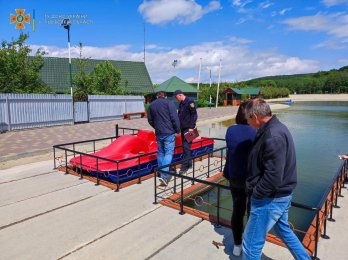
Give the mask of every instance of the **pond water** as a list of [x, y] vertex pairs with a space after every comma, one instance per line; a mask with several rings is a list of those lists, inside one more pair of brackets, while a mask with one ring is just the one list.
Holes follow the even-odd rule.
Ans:
[[[319, 203], [324, 193], [340, 166], [342, 161], [338, 159], [337, 154], [348, 154], [348, 102], [297, 102], [287, 109], [279, 110], [274, 112], [278, 117], [289, 129], [293, 136], [296, 150], [297, 158], [298, 184], [294, 192], [294, 196], [293, 201], [299, 203], [314, 207]], [[234, 124], [234, 120], [229, 120], [200, 127], [200, 135], [224, 138], [227, 127]], [[298, 228], [302, 230], [306, 230], [314, 215], [302, 210], [293, 207], [290, 211], [289, 220]], [[229, 194], [224, 193], [220, 202], [227, 208], [232, 208], [232, 203]], [[230, 215], [227, 211], [221, 215], [228, 220]], [[204, 195], [208, 200], [214, 198], [213, 194]]]

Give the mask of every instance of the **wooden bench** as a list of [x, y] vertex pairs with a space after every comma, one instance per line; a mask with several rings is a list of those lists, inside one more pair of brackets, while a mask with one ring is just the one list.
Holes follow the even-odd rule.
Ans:
[[140, 115], [142, 119], [143, 118], [146, 117], [146, 112], [127, 112], [129, 113], [124, 113], [123, 115], [123, 119], [127, 120], [131, 120], [132, 119], [131, 117], [136, 115]]

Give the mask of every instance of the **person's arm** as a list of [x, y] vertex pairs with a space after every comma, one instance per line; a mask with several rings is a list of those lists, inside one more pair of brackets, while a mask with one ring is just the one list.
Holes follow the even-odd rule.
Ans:
[[283, 178], [285, 165], [286, 161], [286, 143], [284, 139], [279, 137], [272, 137], [272, 139], [267, 139], [263, 146], [263, 156], [262, 160], [264, 173], [255, 187], [254, 187], [252, 195], [258, 198], [270, 197], [277, 189], [281, 183]]
[[153, 119], [151, 106], [150, 106], [148, 111], [147, 118], [149, 124], [154, 128], [155, 128], [154, 125]]
[[344, 160], [348, 160], [348, 155], [338, 155], [339, 159]]
[[189, 103], [191, 118], [191, 124], [190, 128], [193, 129], [196, 127], [196, 123], [198, 118], [197, 110], [196, 109], [195, 103], [196, 102], [192, 101]]

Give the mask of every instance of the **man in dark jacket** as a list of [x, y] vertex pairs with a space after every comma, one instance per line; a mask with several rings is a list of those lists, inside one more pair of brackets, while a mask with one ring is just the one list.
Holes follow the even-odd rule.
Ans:
[[295, 149], [292, 137], [286, 126], [280, 122], [276, 116], [272, 116], [271, 110], [268, 104], [262, 99], [255, 99], [250, 101], [246, 107], [246, 112], [248, 124], [258, 129], [248, 160], [248, 177], [246, 181], [246, 189], [248, 194], [251, 195], [251, 209], [250, 216], [243, 235], [243, 245], [244, 259], [260, 259], [266, 236], [273, 226], [276, 234], [287, 246], [295, 259], [310, 259], [303, 246], [290, 227], [288, 223], [288, 210], [291, 205], [292, 193], [297, 183], [296, 160]]
[[[180, 125], [178, 116], [176, 110], [175, 105], [170, 101], [166, 99], [166, 93], [162, 91], [157, 93], [157, 99], [151, 103], [148, 114], [148, 121], [151, 126], [155, 129], [155, 133], [158, 147], [158, 156], [157, 161], [159, 167], [171, 163], [173, 156], [175, 145], [175, 141], [176, 135], [180, 133]], [[159, 180], [162, 185], [166, 186], [170, 180], [170, 176], [167, 174], [161, 173]], [[169, 171], [169, 168], [164, 168], [163, 171]]]
[[173, 93], [175, 98], [179, 103], [178, 114], [180, 122], [181, 129], [181, 133], [183, 149], [183, 162], [179, 173], [181, 174], [185, 173], [188, 169], [192, 167], [192, 160], [187, 160], [192, 156], [191, 151], [191, 146], [192, 142], [188, 142], [184, 137], [184, 134], [189, 131], [193, 131], [196, 126], [198, 116], [196, 108], [194, 101], [190, 98], [185, 96], [181, 90], [177, 90]]

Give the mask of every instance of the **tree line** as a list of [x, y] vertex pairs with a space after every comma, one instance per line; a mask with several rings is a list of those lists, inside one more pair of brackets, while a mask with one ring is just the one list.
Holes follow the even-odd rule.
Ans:
[[[217, 88], [218, 83], [212, 83], [211, 87], [210, 89], [210, 84], [206, 84], [202, 83], [204, 84], [200, 84], [199, 89], [200, 91], [198, 95], [198, 106], [203, 107], [208, 107], [209, 105], [210, 95], [211, 97], [212, 103], [216, 104]], [[284, 97], [288, 97], [290, 93], [289, 89], [282, 87], [280, 88], [276, 87], [264, 86], [260, 88], [260, 93], [262, 97], [266, 99]], [[246, 82], [230, 83], [232, 82], [221, 82], [219, 87], [218, 100], [218, 105], [222, 107], [224, 99], [226, 99], [226, 95], [224, 91], [230, 88], [252, 88], [259, 87], [256, 85], [246, 84]], [[244, 100], [248, 99], [248, 95], [241, 95], [241, 99]], [[195, 87], [197, 87], [197, 84], [190, 83]]]
[[[335, 69], [328, 71], [320, 71], [316, 73], [291, 75], [275, 76], [264, 77], [240, 82], [220, 82], [218, 104], [222, 105], [225, 98], [224, 91], [229, 88], [249, 88], [260, 87], [260, 92], [264, 99], [287, 97], [291, 94], [311, 94], [340, 93], [348, 93], [348, 66], [345, 66], [339, 69]], [[212, 83], [211, 89], [209, 84], [200, 84], [200, 91], [198, 101], [198, 106], [208, 106], [209, 96], [212, 95], [212, 102], [215, 103], [217, 90], [217, 83]], [[242, 95], [242, 99], [248, 98], [246, 96]], [[196, 87], [198, 84], [191, 84]]]
[[316, 73], [304, 74], [293, 75], [275, 76], [266, 77], [254, 79], [244, 82], [249, 85], [257, 85], [262, 87], [266, 87], [287, 88], [293, 94], [307, 94], [344, 93], [348, 93], [348, 66], [344, 66], [339, 69], [333, 69], [329, 71], [320, 71]]

